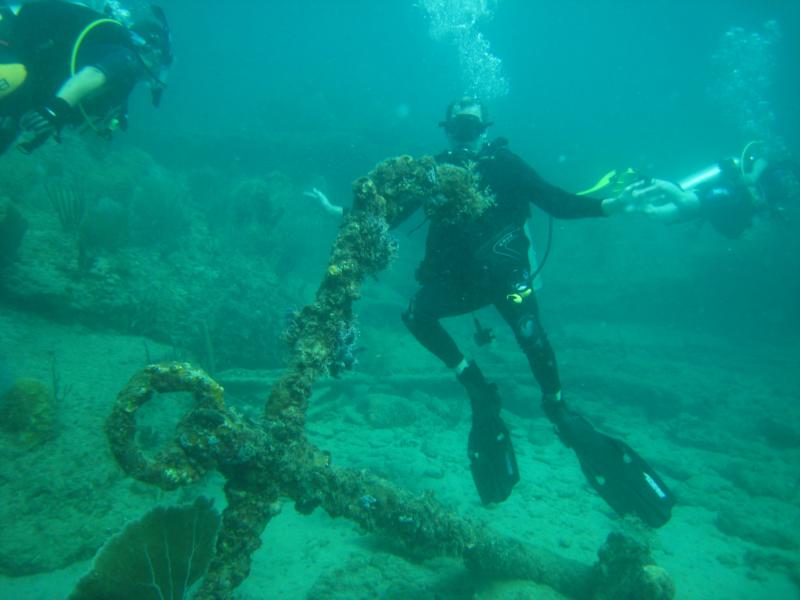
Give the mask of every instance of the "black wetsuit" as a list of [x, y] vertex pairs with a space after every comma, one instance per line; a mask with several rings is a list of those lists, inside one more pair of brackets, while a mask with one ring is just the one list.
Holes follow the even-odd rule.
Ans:
[[730, 159], [719, 162], [720, 175], [711, 182], [705, 184], [694, 190], [700, 202], [700, 213], [721, 235], [733, 239], [739, 237], [751, 224], [753, 218], [757, 211], [752, 194], [744, 184], [738, 167]]
[[463, 165], [470, 161], [475, 162], [483, 186], [494, 194], [496, 203], [472, 223], [458, 224], [431, 223], [426, 244], [426, 254], [416, 274], [421, 285], [402, 318], [419, 342], [438, 357], [450, 368], [456, 367], [464, 358], [452, 338], [439, 323], [439, 319], [467, 313], [490, 304], [494, 305], [512, 329], [543, 392], [551, 395], [561, 390], [555, 356], [540, 322], [537, 300], [533, 292], [528, 254], [529, 243], [524, 227], [532, 203], [555, 217], [568, 219], [603, 216], [601, 200], [572, 194], [546, 182], [519, 157], [509, 150], [504, 139], [486, 145], [478, 154], [467, 150], [446, 152], [436, 157], [437, 162]]
[[[50, 101], [64, 83], [72, 74], [72, 55], [81, 34], [87, 26], [105, 18], [100, 14], [84, 6], [62, 2], [47, 1], [23, 5], [16, 16], [5, 16], [6, 22], [0, 30], [0, 64], [20, 64], [25, 67], [26, 77], [23, 84], [0, 100], [0, 118], [4, 121], [0, 138], [0, 152], [6, 149], [18, 135], [17, 122], [27, 111], [36, 109]], [[145, 67], [134, 49], [127, 30], [118, 24], [104, 22], [88, 31], [79, 45], [75, 58], [75, 73], [88, 66], [96, 68], [104, 74], [106, 79], [102, 92], [82, 102], [85, 112], [95, 117], [103, 117], [111, 111], [124, 118], [128, 97], [135, 86], [145, 75]], [[78, 125], [84, 118], [76, 109], [70, 117]]]

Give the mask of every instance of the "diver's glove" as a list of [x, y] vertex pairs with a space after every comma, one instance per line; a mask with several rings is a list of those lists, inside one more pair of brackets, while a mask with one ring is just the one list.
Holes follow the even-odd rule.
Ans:
[[42, 145], [51, 137], [60, 143], [60, 132], [70, 119], [72, 112], [72, 107], [63, 99], [56, 96], [39, 108], [28, 111], [21, 117], [20, 122], [21, 135], [23, 139], [17, 146], [23, 153], [28, 154]]

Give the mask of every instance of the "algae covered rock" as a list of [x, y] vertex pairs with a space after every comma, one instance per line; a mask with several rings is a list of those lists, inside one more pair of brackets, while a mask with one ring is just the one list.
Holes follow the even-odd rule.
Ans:
[[11, 201], [5, 198], [0, 198], [0, 266], [9, 263], [15, 258], [18, 247], [19, 248], [28, 226], [27, 222], [19, 211]]
[[0, 399], [0, 428], [15, 437], [19, 443], [30, 445], [35, 445], [51, 439], [55, 434], [55, 399], [52, 390], [47, 386], [38, 380], [29, 378], [21, 378], [16, 381]]
[[282, 183], [278, 174], [274, 174], [270, 182], [258, 177], [247, 178], [237, 183], [231, 191], [230, 200], [230, 217], [234, 226], [240, 228], [255, 225], [262, 227], [266, 230], [272, 230], [283, 213], [283, 209], [275, 198], [287, 193], [281, 190]]
[[365, 398], [360, 407], [362, 413], [369, 424], [375, 429], [390, 429], [406, 427], [416, 422], [418, 417], [416, 409], [413, 404], [403, 397], [394, 395], [379, 393], [372, 393]]

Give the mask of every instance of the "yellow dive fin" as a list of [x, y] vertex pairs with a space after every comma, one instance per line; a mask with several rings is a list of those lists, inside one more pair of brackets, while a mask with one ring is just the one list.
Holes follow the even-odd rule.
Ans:
[[592, 187], [576, 193], [579, 195], [587, 195], [594, 194], [601, 191], [605, 197], [611, 197], [619, 195], [625, 188], [641, 178], [639, 174], [632, 168], [615, 169], [608, 172]]

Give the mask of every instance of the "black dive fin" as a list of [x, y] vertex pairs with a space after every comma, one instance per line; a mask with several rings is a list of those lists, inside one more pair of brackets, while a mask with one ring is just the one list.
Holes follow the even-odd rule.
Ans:
[[465, 386], [471, 401], [473, 423], [468, 440], [468, 455], [474, 482], [483, 504], [498, 503], [508, 499], [514, 485], [520, 480], [517, 463], [509, 432], [500, 415], [501, 402], [496, 385], [488, 383], [475, 362], [471, 360], [468, 365], [458, 376], [460, 382]]
[[650, 527], [659, 527], [667, 523], [671, 516], [671, 510], [675, 503], [675, 497], [664, 482], [640, 455], [622, 441], [599, 432], [584, 418], [574, 413], [569, 413], [556, 420], [560, 436], [565, 443], [573, 448], [580, 462], [581, 468], [591, 484], [604, 500], [620, 515], [631, 513], [638, 515]]
[[474, 423], [469, 435], [468, 452], [474, 482], [483, 504], [498, 503], [508, 499], [513, 487], [520, 479], [517, 463], [508, 429], [498, 415]]

